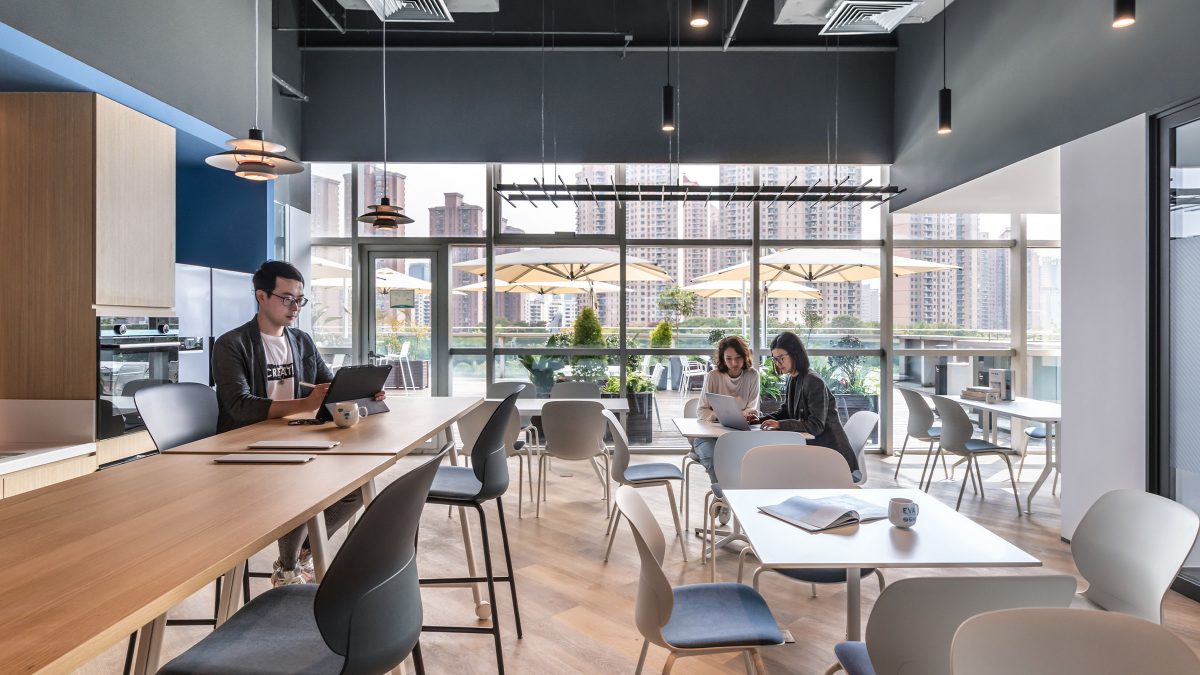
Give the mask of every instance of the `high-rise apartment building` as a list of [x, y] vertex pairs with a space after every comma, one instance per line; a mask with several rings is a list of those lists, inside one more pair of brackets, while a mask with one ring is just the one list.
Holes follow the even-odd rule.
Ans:
[[311, 229], [315, 236], [338, 237], [351, 237], [350, 222], [344, 216], [342, 202], [344, 197], [342, 193], [343, 184], [335, 179], [315, 174], [311, 175]]
[[[445, 193], [443, 205], [429, 208], [429, 234], [433, 237], [476, 236], [486, 229], [485, 211], [482, 206], [468, 204], [461, 193]], [[450, 318], [452, 330], [474, 328], [482, 324], [486, 315], [486, 293], [471, 292], [464, 296], [457, 296], [450, 302], [451, 312]], [[523, 296], [516, 293], [496, 293], [495, 316], [513, 321], [521, 321], [523, 316]], [[480, 250], [470, 247], [451, 247], [451, 265], [478, 257]], [[451, 274], [452, 288], [478, 282], [481, 276], [455, 270]], [[497, 255], [508, 251], [497, 248]]]

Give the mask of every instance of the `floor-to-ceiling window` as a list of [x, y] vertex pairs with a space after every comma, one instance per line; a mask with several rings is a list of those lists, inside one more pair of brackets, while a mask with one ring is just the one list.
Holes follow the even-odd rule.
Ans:
[[[887, 208], [847, 200], [669, 201], [653, 199], [654, 186], [739, 184], [776, 188], [817, 183], [869, 187], [888, 183], [886, 167], [846, 165], [552, 164], [389, 164], [385, 180], [382, 164], [319, 164], [313, 166], [314, 334], [323, 353], [341, 363], [397, 357], [408, 341], [407, 359], [420, 362], [443, 393], [483, 394], [489, 381], [527, 379], [545, 396], [557, 380], [590, 380], [606, 395], [625, 396], [645, 414], [631, 440], [640, 446], [681, 447], [684, 443], [671, 422], [698, 387], [721, 336], [743, 334], [761, 360], [772, 337], [787, 329], [801, 336], [846, 418], [858, 410], [876, 410], [884, 420], [870, 445], [894, 449], [902, 442], [908, 413], [892, 386], [951, 391], [977, 382], [989, 367], [1014, 367], [1019, 393], [1056, 401], [1059, 389], [1059, 268], [1057, 216], [1010, 214], [889, 214]], [[491, 187], [506, 184], [645, 185], [645, 196], [619, 202], [600, 199], [506, 200]], [[383, 230], [353, 220], [385, 192], [415, 222]], [[436, 292], [389, 295], [377, 291], [405, 281], [428, 283]], [[368, 252], [388, 270], [376, 270], [371, 298], [360, 267]], [[764, 373], [764, 405], [770, 407], [781, 383]], [[372, 315], [375, 335], [364, 335]]]

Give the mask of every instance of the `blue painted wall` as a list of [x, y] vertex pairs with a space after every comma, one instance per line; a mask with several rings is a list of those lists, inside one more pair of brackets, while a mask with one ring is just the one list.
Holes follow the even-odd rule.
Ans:
[[[196, 161], [181, 159], [176, 176], [176, 262], [248, 272], [253, 272], [265, 260], [271, 257], [273, 233], [272, 202], [272, 186], [248, 181]], [[180, 133], [177, 144], [181, 153], [196, 141]]]

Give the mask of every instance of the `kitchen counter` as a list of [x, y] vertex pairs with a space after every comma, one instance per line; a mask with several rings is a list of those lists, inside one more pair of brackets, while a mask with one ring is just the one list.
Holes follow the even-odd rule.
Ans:
[[58, 461], [95, 453], [97, 449], [96, 443], [58, 444], [23, 442], [0, 442], [0, 476]]

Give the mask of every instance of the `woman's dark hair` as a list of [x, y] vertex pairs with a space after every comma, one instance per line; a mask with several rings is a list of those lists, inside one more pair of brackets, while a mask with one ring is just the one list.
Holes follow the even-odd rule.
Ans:
[[276, 282], [278, 277], [294, 280], [304, 284], [304, 277], [296, 267], [286, 262], [274, 260], [268, 260], [261, 265], [253, 275], [252, 280], [254, 289], [263, 291], [269, 295], [275, 290]]
[[728, 367], [724, 361], [724, 352], [728, 349], [732, 349], [744, 359], [744, 368], [748, 370], [753, 370], [754, 366], [751, 352], [746, 342], [742, 337], [734, 335], [725, 337], [717, 344], [715, 358], [716, 367], [719, 372], [724, 373], [728, 373]]
[[806, 351], [799, 337], [791, 332], [784, 332], [777, 335], [770, 344], [770, 350], [781, 349], [789, 355], [794, 372], [802, 376], [807, 374], [810, 369], [810, 361]]

